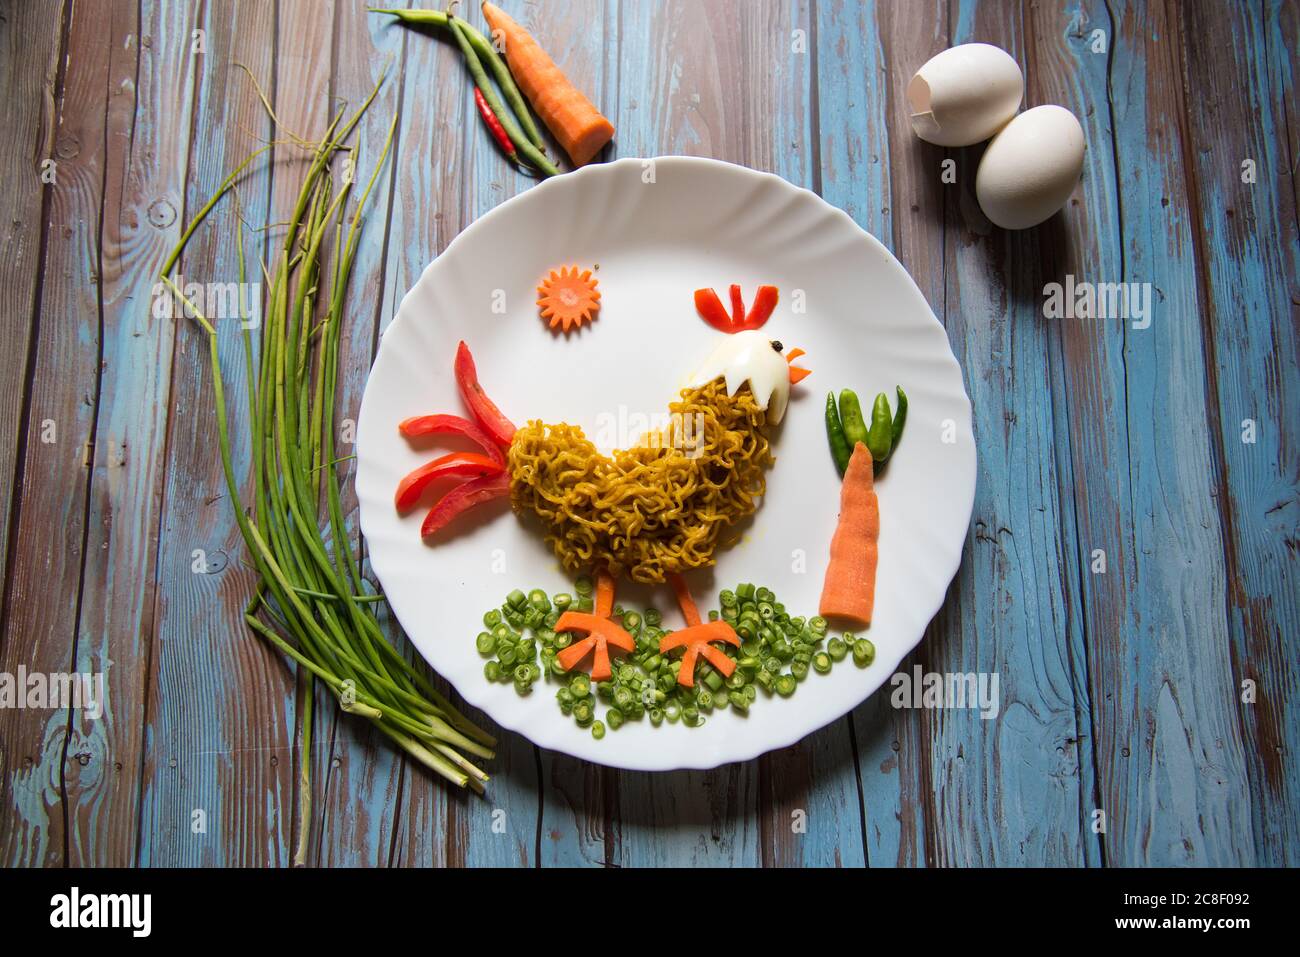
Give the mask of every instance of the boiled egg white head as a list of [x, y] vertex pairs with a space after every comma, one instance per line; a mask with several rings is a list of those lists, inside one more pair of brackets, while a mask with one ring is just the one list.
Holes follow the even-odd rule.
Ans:
[[727, 393], [733, 394], [747, 382], [758, 406], [767, 411], [767, 421], [774, 424], [780, 422], [788, 403], [790, 384], [790, 367], [779, 349], [779, 345], [758, 330], [747, 330], [723, 336], [709, 356], [689, 379], [687, 384], [694, 388], [702, 387], [720, 376], [724, 377]]
[[1001, 48], [983, 43], [970, 43], [948, 48], [927, 61], [914, 75], [907, 86], [906, 94], [913, 130], [920, 138], [940, 146], [959, 147], [972, 145], [990, 138], [1016, 114], [1024, 94], [1023, 76], [1017, 62]]
[[991, 222], [1004, 229], [1022, 229], [1037, 225], [1050, 217], [1065, 204], [1078, 181], [1083, 167], [1085, 146], [1082, 128], [1073, 113], [1063, 107], [1047, 105], [1030, 109], [1012, 119], [989, 144], [982, 157], [976, 175], [976, 194], [980, 207]]

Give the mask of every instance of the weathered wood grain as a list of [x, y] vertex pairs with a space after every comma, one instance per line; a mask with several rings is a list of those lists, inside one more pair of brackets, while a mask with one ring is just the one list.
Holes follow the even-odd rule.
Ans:
[[[86, 9], [73, 9], [67, 46], [68, 64], [54, 139], [59, 181], [51, 185], [45, 225], [46, 244], [40, 289], [39, 314], [24, 440], [22, 499], [14, 516], [4, 601], [0, 670], [15, 676], [22, 665], [29, 672], [68, 672], [72, 662], [85, 536], [89, 464], [93, 457], [101, 343], [101, 211], [106, 158], [108, 80], [111, 55], [135, 26]], [[11, 865], [62, 864], [66, 852], [62, 789], [68, 718], [66, 709], [0, 709], [0, 750], [5, 758], [0, 783], [0, 859]]]
[[[1293, 811], [1300, 803], [1300, 767], [1289, 758], [1300, 745], [1300, 717], [1292, 706], [1300, 687], [1294, 644], [1295, 623], [1300, 612], [1300, 588], [1296, 588], [1300, 462], [1292, 421], [1300, 394], [1297, 333], [1300, 245], [1297, 241], [1294, 178], [1281, 104], [1284, 90], [1272, 90], [1267, 57], [1267, 28], [1260, 5], [1190, 5], [1172, 10], [1182, 42], [1183, 93], [1188, 125], [1183, 160], [1187, 174], [1204, 320], [1209, 423], [1226, 566], [1230, 651], [1237, 687], [1231, 690], [1244, 736], [1257, 860], [1268, 865], [1295, 864], [1300, 858], [1300, 822]], [[1247, 162], [1254, 163], [1254, 183], [1247, 175]]]
[[50, 193], [42, 179], [43, 165], [53, 159], [56, 103], [61, 95], [60, 52], [66, 40], [63, 3], [22, 4], [0, 13], [0, 89], [7, 91], [6, 136], [0, 138], [0, 176], [7, 187], [0, 195], [0, 297], [8, 306], [1, 320], [9, 347], [0, 351], [0, 582], [4, 577], [8, 555], [10, 516], [15, 503], [15, 471], [20, 455], [19, 441], [25, 413], [29, 357], [37, 311], [46, 219], [45, 204]]
[[[933, 186], [940, 152], [913, 137], [901, 100], [906, 81], [918, 66], [947, 45], [947, 5], [940, 0], [909, 12], [892, 3], [819, 2], [816, 38], [820, 193], [889, 247], [908, 266], [937, 315], [943, 318], [943, 203], [946, 190]], [[866, 860], [872, 867], [924, 863], [928, 781], [920, 713], [890, 707], [888, 693], [878, 693], [851, 714], [862, 793]], [[900, 666], [905, 671], [926, 657], [928, 640]]]
[[[1180, 152], [1175, 41], [1160, 7], [1087, 4], [1064, 32], [1057, 17], [1034, 16], [1037, 56], [1033, 90], [1042, 101], [1063, 103], [1084, 118], [1089, 155], [1081, 203], [1069, 209], [1076, 257], [1065, 265], [1080, 281], [1150, 283], [1150, 320], [1119, 317], [1056, 320], [1055, 327], [1066, 369], [1069, 473], [1077, 512], [1081, 596], [1088, 650], [1098, 797], [1107, 825], [1102, 840], [1106, 862], [1117, 866], [1252, 863], [1241, 738], [1232, 713], [1232, 673], [1222, 650], [1226, 644], [1221, 549], [1208, 475], [1211, 466], [1204, 414], [1197, 296]], [[1096, 572], [1096, 549], [1105, 551], [1105, 573]]]
[[[474, 129], [466, 93], [465, 71], [457, 52], [439, 35], [413, 31], [407, 36], [398, 139], [391, 186], [388, 254], [384, 263], [383, 298], [378, 320], [379, 336], [392, 320], [401, 301], [427, 265], [467, 223], [462, 185], [466, 171], [465, 137]], [[456, 794], [438, 778], [404, 760], [400, 771], [401, 799], [395, 806], [393, 863], [408, 866], [439, 866], [462, 863], [459, 840], [448, 831], [449, 804], [475, 799], [470, 795]], [[401, 643], [414, 660], [419, 658], [402, 637]], [[519, 838], [531, 848], [533, 833]], [[500, 772], [494, 762], [488, 773]], [[394, 621], [391, 633], [401, 634]]]
[[[926, 711], [934, 799], [930, 854], [938, 865], [1085, 864], [1079, 772], [1077, 692], [1083, 685], [1079, 612], [1067, 601], [1073, 545], [1061, 525], [1069, 513], [1058, 495], [1054, 396], [1062, 387], [1053, 367], [1039, 296], [1048, 275], [1061, 264], [1044, 255], [1044, 248], [1058, 248], [1059, 218], [1029, 232], [1011, 233], [993, 229], [978, 209], [973, 192], [979, 147], [948, 153], [955, 160], [957, 182], [945, 192], [945, 312], [950, 340], [964, 368], [973, 406], [979, 463], [971, 542], [953, 591], [958, 601], [928, 638], [927, 663], [936, 671], [999, 675], [1000, 712], [989, 721], [968, 709]], [[954, 3], [949, 13], [952, 44], [993, 37], [1024, 64], [1026, 39], [1019, 9], [999, 4]], [[931, 188], [942, 188], [937, 169], [931, 169]], [[930, 441], [942, 441], [934, 422]], [[908, 430], [913, 442], [927, 436]]]
[[[154, 638], [150, 655], [144, 762], [140, 775], [141, 803], [137, 863], [148, 866], [211, 865], [287, 865], [291, 854], [294, 774], [292, 674], [280, 655], [247, 629], [242, 616], [254, 585], [235, 518], [218, 457], [208, 339], [188, 318], [170, 320], [176, 327], [170, 394], [163, 396], [169, 415], [164, 498], [160, 523]], [[205, 52], [192, 58], [198, 86], [189, 169], [178, 220], [188, 221], [243, 159], [276, 135], [241, 64], [268, 87], [275, 70], [276, 9], [263, 2], [209, 3], [201, 23]], [[266, 224], [271, 177], [268, 156], [219, 204], [193, 237], [177, 269], [187, 282], [228, 283], [238, 282], [237, 233], [242, 230], [248, 273], [260, 314], [261, 262], [267, 254]], [[250, 467], [248, 391], [238, 307], [215, 317], [236, 474], [247, 475]], [[187, 32], [159, 31], [150, 37], [150, 48], [189, 58], [195, 38]], [[155, 273], [162, 265], [161, 255], [148, 268]]]
[[[388, 739], [364, 721], [341, 713], [332, 697], [318, 686], [316, 760], [313, 777], [313, 862], [325, 866], [379, 866], [390, 862], [399, 796], [401, 756]], [[398, 112], [404, 87], [405, 30], [388, 23], [389, 18], [367, 13], [363, 4], [341, 3], [335, 6], [333, 65], [330, 98], [334, 108], [353, 112], [383, 78], [383, 86], [358, 127], [354, 193], [350, 209], [354, 207], [377, 164], [390, 126]], [[345, 303], [335, 412], [341, 426], [334, 457], [345, 458], [355, 453], [352, 441], [363, 388], [373, 357], [385, 281], [384, 260], [388, 250], [388, 216], [396, 157], [391, 151], [368, 199], [363, 237], [358, 249]], [[356, 537], [356, 503], [351, 481], [352, 461], [340, 462], [344, 512], [350, 529]]]
[[120, 2], [111, 13], [121, 43], [114, 48], [109, 64], [106, 153], [101, 239], [102, 358], [77, 633], [73, 671], [104, 675], [106, 706], [98, 719], [70, 709], [64, 772], [64, 807], [68, 864], [126, 866], [135, 860], [144, 723], [155, 614], [155, 571], [163, 487], [173, 347], [180, 323], [154, 311], [158, 267], [180, 236], [197, 75], [204, 58], [188, 40], [198, 26], [198, 8], [167, 4]]
[[[642, 775], [597, 768], [505, 736], [486, 800], [453, 791], [318, 693], [314, 729], [311, 864], [327, 865], [1240, 864], [1300, 861], [1300, 720], [1294, 715], [1298, 478], [1295, 433], [1300, 286], [1294, 74], [1300, 10], [1292, 0], [1239, 4], [816, 0], [506, 4], [617, 124], [611, 155], [704, 154], [774, 171], [839, 205], [898, 254], [947, 328], [974, 403], [980, 484], [962, 569], [922, 645], [901, 667], [999, 673], [1002, 714], [892, 709], [887, 691], [792, 749], [712, 772]], [[187, 321], [148, 318], [154, 270], [185, 220], [244, 155], [274, 134], [238, 61], [263, 80], [286, 128], [312, 137], [340, 102], [355, 107], [388, 65], [389, 78], [360, 130], [359, 177], [367, 177], [394, 113], [400, 113], [394, 153], [376, 188], [350, 294], [338, 397], [340, 416], [354, 418], [376, 341], [421, 270], [471, 220], [531, 184], [506, 166], [475, 117], [459, 56], [443, 36], [406, 30], [352, 2], [216, 0], [190, 5], [24, 4], [0, 13], [0, 83], [11, 97], [1, 122], [0, 275], [11, 345], [0, 357], [0, 671], [106, 670], [109, 709], [98, 723], [70, 710], [0, 709], [0, 859], [11, 864], [289, 864], [299, 827], [294, 672], [241, 623], [251, 579], [215, 455], [206, 339]], [[1064, 212], [1038, 229], [1008, 234], [987, 224], [972, 195], [980, 149], [938, 150], [912, 136], [901, 93], [914, 68], [945, 45], [978, 38], [1007, 47], [1025, 67], [1029, 105], [1060, 102], [1081, 116], [1089, 145], [1083, 181]], [[1043, 285], [1070, 273], [1079, 281], [1151, 283], [1151, 323], [1042, 317]], [[249, 262], [274, 252], [303, 168], [294, 147], [239, 188]], [[193, 281], [234, 281], [236, 214], [228, 200], [194, 239], [180, 271]], [[238, 322], [217, 322], [239, 470], [246, 469], [246, 391]], [[937, 424], [914, 420], [909, 439], [939, 441]], [[37, 164], [53, 156], [58, 181], [42, 189]], [[957, 183], [941, 182], [942, 160], [955, 160]], [[1094, 549], [1106, 552], [1106, 573], [1092, 573]]]

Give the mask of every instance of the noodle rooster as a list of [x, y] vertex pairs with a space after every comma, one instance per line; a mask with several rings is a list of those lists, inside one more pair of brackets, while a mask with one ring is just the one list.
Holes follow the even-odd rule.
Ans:
[[783, 417], [791, 386], [808, 372], [791, 364], [803, 350], [783, 356], [783, 346], [750, 327], [729, 334], [689, 380], [677, 401], [670, 403], [670, 425], [644, 437], [639, 445], [604, 456], [577, 426], [532, 421], [516, 429], [480, 387], [469, 347], [460, 342], [455, 367], [457, 386], [475, 421], [447, 415], [418, 416], [399, 425], [406, 436], [451, 432], [469, 437], [484, 453], [453, 453], [432, 461], [405, 478], [396, 492], [398, 509], [411, 507], [434, 479], [445, 476], [464, 479], [430, 508], [421, 533], [432, 536], [460, 513], [481, 502], [508, 495], [516, 512], [534, 514], [543, 524], [548, 542], [568, 572], [595, 571], [598, 586], [593, 613], [565, 612], [554, 630], [587, 632], [557, 657], [567, 671], [591, 654], [593, 679], [602, 680], [610, 675], [609, 646], [632, 651], [632, 638], [610, 617], [616, 578], [672, 586], [688, 627], [665, 636], [662, 651], [685, 649], [678, 681], [691, 686], [697, 657], [703, 657], [728, 676], [735, 662], [708, 642], [740, 642], [727, 622], [702, 622], [682, 575], [691, 569], [711, 566], [725, 531], [754, 512], [765, 490], [765, 472], [774, 462], [765, 428]]

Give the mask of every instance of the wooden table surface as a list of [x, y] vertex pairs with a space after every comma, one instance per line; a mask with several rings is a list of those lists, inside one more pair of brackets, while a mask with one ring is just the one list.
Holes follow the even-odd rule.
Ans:
[[[1300, 689], [1298, 269], [1296, 57], [1300, 20], [1296, 2], [853, 2], [849, 0], [504, 0], [618, 127], [613, 156], [706, 155], [772, 171], [842, 207], [900, 257], [945, 325], [973, 402], [979, 486], [960, 575], [907, 669], [1000, 674], [1002, 713], [988, 722], [965, 710], [894, 710], [883, 692], [797, 747], [708, 773], [636, 774], [599, 769], [506, 737], [486, 800], [450, 790], [328, 702], [316, 710], [312, 860], [322, 865], [1300, 865]], [[286, 129], [319, 136], [332, 102], [359, 103], [387, 65], [390, 74], [360, 134], [371, 157], [396, 112], [397, 149], [379, 185], [349, 300], [342, 405], [354, 415], [379, 333], [425, 265], [470, 221], [531, 184], [504, 165], [478, 123], [458, 56], [443, 38], [406, 31], [351, 0], [64, 1], [7, 3], [0, 11], [0, 231], [0, 295], [7, 338], [0, 350], [0, 672], [106, 672], [109, 704], [101, 721], [74, 710], [0, 709], [0, 862], [11, 865], [286, 865], [299, 824], [293, 672], [240, 622], [251, 579], [217, 461], [205, 340], [192, 325], [149, 317], [155, 273], [182, 226], [241, 157], [273, 134], [239, 62], [263, 80]], [[1034, 231], [992, 229], [973, 200], [977, 150], [938, 150], [910, 134], [902, 93], [909, 75], [934, 52], [973, 39], [1002, 45], [1024, 66], [1028, 104], [1061, 103], [1081, 117], [1088, 144], [1083, 180], [1062, 215]], [[1068, 274], [1082, 281], [1151, 283], [1150, 323], [1043, 317], [1043, 286]], [[227, 202], [192, 242], [180, 272], [198, 280], [234, 278], [234, 208]], [[240, 188], [247, 233], [283, 218], [300, 174], [286, 161]], [[221, 346], [237, 366], [238, 334], [224, 331]]]

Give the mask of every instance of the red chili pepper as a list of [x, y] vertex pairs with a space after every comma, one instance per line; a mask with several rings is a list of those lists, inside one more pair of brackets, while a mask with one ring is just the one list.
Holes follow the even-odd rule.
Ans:
[[729, 333], [734, 331], [731, 318], [727, 313], [719, 297], [712, 288], [697, 289], [694, 294], [697, 311], [701, 318], [721, 331]]
[[731, 316], [732, 326], [737, 329], [741, 328], [745, 319], [745, 308], [742, 296], [741, 287], [739, 284], [731, 284], [730, 288]]
[[460, 416], [445, 414], [429, 414], [409, 418], [399, 423], [399, 430], [402, 435], [408, 438], [439, 434], [447, 434], [460, 435], [471, 440], [481, 447], [485, 453], [495, 461], [504, 465], [505, 459], [500, 449], [492, 439], [474, 423]]
[[500, 147], [507, 157], [513, 161], [517, 159], [516, 149], [497, 116], [483, 94], [481, 89], [476, 85], [474, 89], [475, 101], [481, 116]]
[[467, 345], [460, 341], [454, 365], [456, 382], [461, 395], [477, 423], [500, 447], [507, 448], [517, 428], [500, 411], [496, 405], [488, 398], [479, 384], [473, 359]]
[[428, 512], [421, 527], [421, 536], [427, 537], [437, 532], [458, 515], [479, 504], [509, 494], [510, 484], [509, 475], [499, 474], [471, 480], [448, 491]]
[[759, 286], [749, 313], [741, 328], [751, 330], [757, 329], [764, 325], [774, 311], [779, 299], [779, 291], [777, 287], [769, 285]]
[[395, 497], [396, 506], [400, 511], [409, 508], [416, 503], [423, 492], [435, 479], [442, 477], [480, 478], [499, 476], [505, 471], [502, 465], [486, 456], [475, 453], [458, 452], [442, 456], [409, 473], [399, 484]]

